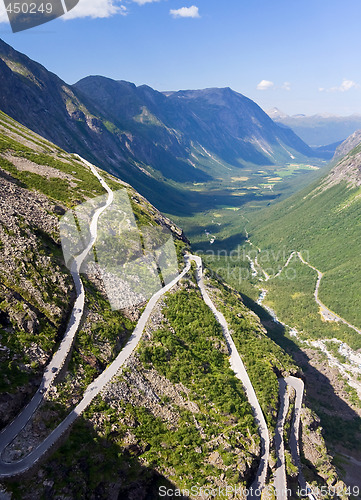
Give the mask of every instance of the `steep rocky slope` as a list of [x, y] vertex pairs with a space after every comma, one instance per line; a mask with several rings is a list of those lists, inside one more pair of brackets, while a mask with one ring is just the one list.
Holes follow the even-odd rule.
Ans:
[[[160, 352], [154, 360], [148, 359], [150, 347], [155, 350], [160, 342], [154, 337], [169, 327], [169, 337], [177, 327], [167, 315], [166, 303], [160, 304], [145, 335], [143, 348], [130, 359], [120, 379], [110, 386], [103, 401], [99, 399], [78, 424], [65, 445], [39, 472], [44, 481], [22, 491], [21, 497], [39, 498], [45, 494], [55, 497], [59, 491], [74, 497], [81, 492], [82, 496], [108, 498], [113, 489], [122, 491], [131, 498], [139, 488], [143, 493], [164, 476], [179, 485], [192, 480], [190, 475], [187, 480], [181, 467], [199, 467], [197, 482], [207, 477], [212, 484], [217, 484], [219, 474], [244, 484], [252, 478], [259, 451], [257, 430], [242, 388], [228, 367], [227, 350], [218, 326], [195, 290], [191, 275], [175, 292], [185, 304], [168, 310], [185, 315], [180, 325], [189, 324], [189, 332], [199, 331], [195, 339], [188, 339], [188, 347], [174, 353], [180, 367], [171, 377], [155, 362], [164, 359]], [[68, 208], [103, 193], [103, 188], [83, 163], [1, 113], [0, 120], [0, 243], [0, 287], [1, 403], [0, 426], [4, 428], [27, 402], [39, 384], [40, 376], [63, 334], [74, 298], [74, 284], [64, 264], [59, 237], [59, 219]], [[141, 308], [131, 308], [120, 312], [111, 310], [98, 274], [95, 269], [84, 277], [86, 292], [86, 310], [67, 370], [48, 393], [33, 419], [6, 451], [6, 459], [14, 460], [29, 452], [74, 407], [88, 385], [118, 353], [134, 327]], [[128, 189], [138, 224], [167, 226], [173, 233], [182, 264], [181, 250], [188, 244], [182, 232], [128, 185], [103, 173], [112, 189]], [[4, 485], [15, 493], [23, 486], [15, 480]], [[197, 303], [190, 317], [189, 293]], [[185, 341], [184, 331], [174, 345], [182, 346]], [[206, 358], [198, 365], [198, 349]], [[98, 441], [97, 445], [88, 443], [90, 435]], [[70, 473], [74, 481], [63, 485]], [[74, 438], [82, 444], [74, 449]], [[183, 369], [193, 363], [192, 372]], [[97, 472], [88, 477], [89, 469]], [[218, 390], [213, 387], [216, 379]], [[173, 341], [166, 343], [169, 349]], [[200, 373], [193, 378], [196, 369]]]
[[[2, 486], [15, 498], [157, 498], [160, 484], [172, 488], [197, 486], [224, 487], [228, 485], [244, 486], [252, 482], [259, 458], [259, 438], [254, 420], [242, 386], [229, 367], [228, 351], [218, 323], [203, 302], [192, 271], [157, 306], [146, 328], [140, 346], [128, 360], [122, 371], [82, 416], [54, 453], [24, 477], [7, 480]], [[59, 219], [69, 208], [105, 192], [98, 180], [78, 158], [65, 152], [2, 113], [0, 117], [0, 313], [1, 399], [0, 427], [4, 427], [28, 401], [39, 384], [40, 376], [63, 334], [74, 299], [74, 285], [63, 259], [59, 236]], [[5, 452], [6, 460], [16, 460], [29, 452], [65, 417], [81, 398], [87, 386], [116, 356], [129, 336], [140, 313], [142, 304], [120, 311], [111, 310], [97, 268], [89, 268], [83, 278], [86, 291], [86, 309], [68, 366], [61, 374], [32, 419]], [[227, 317], [238, 349], [244, 360], [270, 427], [274, 425], [278, 407], [277, 376], [299, 372], [298, 366], [266, 334], [257, 317], [248, 311], [239, 294], [208, 273], [206, 282], [210, 295]], [[129, 185], [102, 172], [112, 190], [124, 189], [128, 191], [137, 223], [141, 226], [164, 226], [172, 231], [178, 254], [179, 266], [183, 266], [182, 251], [189, 245], [182, 231], [162, 215]], [[192, 493], [191, 498], [201, 498], [200, 494]]]
[[[63, 333], [74, 295], [74, 285], [68, 271], [64, 265], [59, 236], [59, 219], [68, 208], [105, 192], [99, 182], [81, 162], [20, 125], [2, 113], [0, 117], [0, 239], [1, 253], [0, 258], [1, 360], [1, 396], [2, 402], [0, 415], [3, 425], [13, 417], [33, 390], [43, 367]], [[114, 179], [109, 181], [116, 188], [125, 188], [129, 190], [136, 214], [141, 222], [167, 226], [179, 241], [186, 240], [181, 231], [152, 207], [149, 203], [123, 182]], [[111, 312], [107, 305], [106, 320], [94, 312], [98, 327], [114, 321], [114, 329], [126, 332], [127, 328], [123, 327], [127, 322], [121, 314]], [[86, 329], [92, 324], [89, 319]]]
[[338, 160], [344, 156], [361, 143], [361, 130], [357, 130], [352, 134], [344, 141], [338, 146], [336, 150], [334, 155], [333, 160]]

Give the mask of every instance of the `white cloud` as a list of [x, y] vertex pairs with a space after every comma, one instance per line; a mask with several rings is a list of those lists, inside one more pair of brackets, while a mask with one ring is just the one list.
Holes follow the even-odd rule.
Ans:
[[7, 14], [4, 3], [2, 2], [0, 2], [0, 23], [9, 23], [8, 17]]
[[[93, 18], [106, 18], [115, 15], [127, 15], [127, 10], [125, 6], [121, 4], [121, 0], [80, 0], [78, 4], [70, 11], [63, 16], [60, 17], [65, 20], [88, 17]], [[0, 2], [0, 23], [8, 22], [8, 18], [6, 12], [3, 2]]]
[[[70, 11], [63, 16], [62, 19], [67, 20], [78, 18], [90, 17], [91, 18], [105, 18], [117, 15], [122, 15], [124, 16], [128, 14], [127, 8], [122, 4], [122, 0], [80, 0], [78, 4]], [[8, 23], [8, 17], [5, 8], [4, 3], [0, 1], [0, 23]], [[131, 0], [139, 5], [161, 1], [159, 0]]]
[[88, 17], [93, 18], [105, 18], [110, 17], [117, 14], [122, 15], [127, 15], [127, 10], [125, 6], [121, 4], [121, 0], [80, 0], [78, 4], [69, 12], [62, 17], [62, 19], [67, 20], [71, 19]]
[[177, 9], [172, 9], [170, 10], [170, 14], [175, 18], [199, 18], [200, 16], [198, 7], [194, 6], [188, 7], [184, 7]]
[[291, 90], [291, 83], [289, 82], [284, 82], [281, 88], [284, 90], [289, 91]]
[[[65, 20], [88, 17], [93, 18], [106, 18], [117, 14], [124, 15], [128, 14], [125, 6], [121, 5], [121, 0], [81, 0], [71, 11], [60, 17]], [[0, 2], [0, 23], [8, 23], [8, 17], [3, 2]]]
[[262, 81], [258, 83], [257, 88], [257, 90], [268, 90], [274, 87], [274, 83], [271, 81], [266, 80], [262, 80]]
[[321, 92], [346, 92], [352, 89], [356, 89], [361, 87], [360, 86], [359, 84], [352, 80], [343, 79], [342, 83], [338, 86], [329, 88], [320, 87], [318, 90]]
[[359, 87], [359, 85], [355, 82], [351, 80], [348, 80], [344, 79], [340, 86], [337, 90], [344, 92], [350, 90], [350, 89]]

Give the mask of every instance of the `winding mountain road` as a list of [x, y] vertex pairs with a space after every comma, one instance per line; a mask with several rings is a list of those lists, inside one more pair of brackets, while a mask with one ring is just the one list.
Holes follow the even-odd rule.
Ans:
[[[80, 276], [80, 270], [81, 266], [92, 247], [97, 237], [97, 228], [98, 220], [102, 212], [108, 208], [113, 200], [113, 193], [100, 176], [94, 167], [86, 162], [91, 169], [93, 174], [100, 180], [108, 193], [108, 197], [104, 205], [96, 210], [93, 215], [90, 226], [90, 241], [82, 253], [74, 258], [71, 265], [71, 274], [75, 285], [76, 293], [76, 299], [71, 314], [66, 331], [58, 349], [44, 371], [43, 377], [39, 388], [25, 408], [22, 411], [0, 434], [0, 458], [3, 451], [6, 447], [20, 432], [31, 418], [41, 402], [45, 391], [51, 386], [58, 374], [60, 368], [66, 359], [73, 345], [76, 333], [79, 327], [84, 310], [85, 298], [85, 291]], [[0, 478], [1, 476], [1, 461], [0, 463]]]
[[277, 422], [275, 430], [275, 448], [277, 459], [274, 484], [276, 489], [277, 500], [287, 500], [287, 488], [286, 471], [284, 445], [284, 425], [289, 406], [289, 396], [287, 390], [287, 383], [285, 379], [278, 379], [279, 387], [279, 393], [280, 405]]
[[[319, 288], [324, 274], [318, 269], [303, 258], [300, 251], [292, 251], [289, 256], [286, 262], [278, 272], [272, 276], [267, 273], [258, 262], [258, 254], [253, 261], [248, 254], [247, 257], [249, 261], [252, 273], [258, 267], [265, 277], [264, 282], [280, 276], [283, 270], [288, 267], [294, 255], [297, 255], [301, 262], [313, 270], [317, 273], [317, 280], [314, 292], [314, 298], [320, 309], [320, 313], [326, 321], [330, 321], [341, 322], [351, 328], [359, 334], [361, 334], [361, 330], [328, 308], [319, 298]], [[255, 246], [249, 239], [247, 241], [250, 245]], [[257, 247], [256, 247], [259, 254], [262, 251]], [[248, 238], [247, 230], [246, 232], [247, 238]]]
[[319, 289], [323, 274], [320, 270], [313, 266], [303, 258], [300, 252], [297, 252], [297, 254], [302, 263], [306, 265], [312, 269], [317, 273], [318, 277], [314, 293], [314, 297], [316, 302], [320, 307], [320, 311], [322, 315], [326, 320], [331, 321], [336, 321], [341, 322], [354, 330], [359, 334], [361, 334], [361, 330], [356, 327], [346, 320], [329, 309], [319, 298]]
[[[10, 477], [25, 472], [44, 456], [75, 421], [118, 372], [121, 367], [133, 352], [140, 340], [145, 326], [159, 298], [171, 289], [190, 269], [190, 261], [194, 260], [197, 265], [197, 281], [204, 300], [215, 315], [221, 326], [226, 338], [231, 354], [230, 360], [232, 368], [245, 387], [246, 393], [254, 412], [259, 428], [262, 444], [262, 456], [255, 481], [252, 486], [252, 494], [247, 498], [259, 498], [266, 481], [269, 449], [269, 437], [266, 423], [256, 395], [247, 373], [229, 332], [227, 324], [223, 314], [216, 309], [208, 295], [203, 282], [202, 271], [202, 260], [196, 256], [185, 256], [186, 265], [183, 271], [175, 279], [152, 296], [140, 318], [128, 342], [111, 365], [88, 386], [81, 401], [69, 414], [50, 434], [43, 442], [25, 457], [18, 461], [9, 463], [0, 459], [0, 477]], [[0, 434], [0, 457], [6, 447], [17, 435], [32, 416], [41, 400], [42, 394], [36, 406], [28, 405], [18, 417]], [[79, 268], [82, 261], [77, 259]], [[87, 254], [83, 252], [84, 259]], [[82, 304], [77, 303], [77, 307]]]
[[292, 457], [294, 462], [298, 468], [298, 482], [301, 489], [306, 490], [308, 486], [305, 479], [303, 475], [301, 463], [300, 459], [299, 444], [300, 422], [300, 414], [302, 406], [303, 397], [304, 391], [304, 383], [301, 379], [291, 376], [285, 379], [286, 383], [294, 388], [296, 392], [295, 406], [290, 438], [290, 442], [289, 443]]
[[[236, 348], [223, 314], [217, 310], [209, 296], [205, 287], [203, 278], [202, 261], [199, 256], [191, 255], [190, 259], [196, 263], [197, 267], [196, 279], [204, 301], [212, 311], [222, 328], [229, 349], [231, 367], [244, 386], [248, 400], [252, 408], [261, 438], [262, 455], [256, 477], [250, 489], [249, 499], [260, 498], [261, 493], [265, 486], [267, 475], [269, 455], [269, 433], [265, 419], [257, 397], [242, 360]], [[300, 412], [302, 405], [304, 386], [303, 381], [296, 377], [290, 376], [284, 379], [279, 379], [280, 406], [277, 426], [275, 430], [275, 444], [277, 456], [277, 461], [274, 485], [275, 485], [277, 500], [287, 500], [288, 495], [286, 475], [283, 432], [285, 420], [289, 405], [289, 399], [287, 391], [287, 385], [294, 387], [296, 394], [294, 417], [292, 423], [290, 442], [291, 453], [294, 461], [298, 467], [300, 488], [306, 488], [306, 483], [302, 471], [299, 453]], [[288, 265], [293, 255], [286, 261]]]
[[243, 385], [249, 402], [252, 408], [257, 425], [258, 425], [261, 442], [262, 455], [255, 480], [251, 486], [248, 498], [253, 499], [260, 498], [261, 492], [265, 485], [267, 475], [269, 454], [269, 434], [267, 424], [254, 389], [242, 360], [237, 350], [231, 335], [224, 315], [218, 311], [210, 298], [204, 284], [202, 265], [202, 261], [200, 257], [192, 254], [189, 258], [196, 263], [197, 267], [196, 279], [204, 301], [213, 313], [221, 327], [229, 349], [230, 355], [230, 365], [235, 374], [241, 381]]
[[43, 379], [38, 390], [30, 402], [18, 416], [0, 433], [0, 477], [10, 477], [26, 471], [40, 459], [68, 429], [119, 370], [126, 360], [135, 349], [141, 337], [146, 323], [154, 307], [161, 296], [172, 288], [190, 269], [190, 261], [186, 258], [186, 267], [174, 280], [154, 294], [149, 301], [126, 345], [113, 362], [103, 373], [88, 386], [81, 401], [57, 427], [50, 434], [40, 445], [19, 461], [8, 463], [1, 459], [3, 453], [5, 449], [21, 431], [32, 417], [43, 398], [43, 393], [55, 379], [58, 370], [68, 355], [73, 344], [76, 333], [79, 327], [84, 308], [85, 298], [85, 292], [79, 273], [82, 263], [91, 249], [97, 237], [97, 225], [100, 214], [109, 207], [113, 200], [113, 193], [97, 171], [90, 163], [78, 157], [88, 165], [93, 173], [108, 192], [108, 198], [104, 206], [97, 209], [93, 216], [90, 226], [91, 239], [86, 248], [74, 260], [71, 267], [71, 273], [75, 284], [77, 295], [65, 335], [58, 349], [44, 372]]
[[[183, 271], [174, 280], [154, 294], [149, 301], [126, 345], [109, 367], [88, 386], [84, 394], [83, 398], [64, 420], [60, 423], [42, 443], [25, 457], [19, 461], [15, 462], [7, 463], [0, 459], [0, 477], [7, 477], [24, 472], [36, 463], [70, 427], [75, 421], [118, 372], [119, 370], [132, 353], [140, 341], [144, 328], [149, 317], [159, 298], [171, 289], [190, 269], [190, 264], [188, 261]], [[0, 457], [5, 448], [17, 434], [15, 434], [10, 441], [6, 437], [4, 441], [0, 435]], [[7, 437], [7, 427], [4, 433]]]
[[[105, 204], [94, 212], [90, 225], [90, 241], [84, 250], [72, 260], [71, 271], [77, 295], [64, 337], [58, 349], [45, 370], [42, 381], [38, 390], [28, 404], [22, 411], [0, 434], [0, 478], [10, 477], [27, 471], [43, 457], [75, 421], [118, 372], [137, 346], [141, 338], [146, 324], [158, 300], [176, 284], [190, 269], [192, 260], [197, 264], [197, 283], [205, 302], [212, 311], [221, 326], [224, 335], [230, 352], [230, 365], [236, 376], [241, 380], [258, 426], [261, 440], [261, 448], [262, 454], [256, 477], [250, 489], [248, 500], [259, 499], [266, 483], [269, 455], [269, 434], [264, 415], [249, 377], [229, 331], [227, 323], [222, 313], [218, 311], [209, 296], [204, 284], [203, 277], [202, 261], [200, 257], [193, 255], [185, 255], [185, 268], [176, 278], [153, 295], [148, 302], [128, 342], [116, 358], [86, 389], [82, 399], [68, 415], [48, 436], [44, 441], [23, 458], [15, 462], [6, 462], [1, 458], [5, 449], [21, 431], [33, 416], [43, 398], [44, 393], [54, 381], [59, 371], [70, 352], [83, 315], [85, 300], [85, 291], [80, 276], [80, 268], [96, 240], [99, 216], [111, 205], [113, 198], [113, 193], [94, 166], [76, 154], [76, 156], [90, 168], [108, 194]], [[302, 401], [302, 395], [296, 399], [296, 408], [292, 434], [294, 438], [294, 444], [290, 443], [301, 472], [298, 451], [299, 413]], [[285, 491], [284, 471], [280, 471], [279, 479], [276, 486], [278, 500], [286, 500], [280, 492]], [[284, 398], [281, 407], [281, 416], [282, 429], [287, 407], [287, 402]], [[285, 380], [300, 391], [300, 385], [294, 377], [290, 377]], [[284, 452], [280, 452], [281, 461], [284, 468]], [[283, 444], [283, 440], [278, 444], [281, 451]], [[281, 427], [278, 432], [281, 437]]]
[[[287, 494], [288, 496], [286, 473], [283, 432], [285, 420], [289, 405], [289, 398], [286, 389], [288, 385], [292, 386], [296, 392], [295, 408], [289, 443], [293, 460], [298, 468], [298, 480], [300, 488], [307, 493], [310, 498], [314, 498], [312, 492], [303, 475], [299, 451], [300, 412], [302, 407], [302, 403], [304, 390], [304, 384], [302, 380], [296, 377], [290, 376], [284, 379], [279, 379], [279, 389], [280, 405], [275, 432], [275, 444], [277, 460], [276, 467], [274, 484], [276, 489], [277, 500], [287, 500]], [[323, 274], [317, 269], [304, 260], [300, 252], [292, 251], [287, 260], [280, 270], [273, 276], [268, 275], [257, 262], [257, 256], [255, 259], [254, 264], [258, 265], [265, 277], [265, 282], [280, 275], [284, 269], [288, 267], [292, 259], [296, 254], [302, 263], [308, 265], [319, 274], [314, 294], [315, 299], [318, 304], [326, 310], [330, 312], [322, 302], [318, 298], [318, 291]], [[261, 299], [256, 302], [261, 304], [268, 290], [262, 288], [260, 297]], [[274, 312], [265, 306], [272, 314], [273, 318], [280, 323]], [[344, 320], [342, 321], [358, 331], [355, 327]], [[262, 251], [257, 246], [258, 252]], [[342, 319], [335, 315], [340, 321]], [[252, 244], [248, 238], [248, 243]], [[246, 232], [247, 238], [249, 234]]]

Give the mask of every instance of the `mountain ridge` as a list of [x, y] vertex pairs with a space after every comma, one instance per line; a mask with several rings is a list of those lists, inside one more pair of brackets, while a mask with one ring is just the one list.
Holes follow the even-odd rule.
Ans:
[[356, 113], [348, 116], [341, 116], [324, 113], [320, 113], [312, 115], [288, 115], [284, 113], [276, 108], [267, 111], [273, 119], [279, 124], [289, 127], [310, 146], [314, 148], [322, 146], [327, 146], [344, 140], [357, 130], [361, 128], [361, 115]]
[[70, 86], [39, 64], [0, 41], [0, 81], [2, 89], [0, 109], [44, 137], [70, 152], [75, 152], [129, 183], [165, 213], [186, 215], [212, 204], [215, 197], [190, 191], [184, 188], [197, 183], [216, 183], [223, 170], [235, 169], [235, 177], [246, 165], [256, 170], [260, 165], [291, 162], [297, 157], [302, 164], [315, 153], [292, 132], [277, 125], [252, 101], [228, 88], [193, 91], [180, 91], [163, 94], [145, 85], [137, 87], [132, 83], [96, 76], [85, 78]]
[[[127, 82], [106, 79], [107, 89], [100, 89], [109, 92], [112, 85], [113, 96], [120, 96], [124, 86], [132, 90], [140, 106], [140, 100], [154, 114], [158, 113], [160, 122], [171, 129], [180, 131], [186, 141], [185, 145], [189, 147], [191, 141], [196, 141], [228, 161], [237, 164], [237, 158], [242, 157], [239, 141], [243, 141], [242, 145], [245, 149], [243, 156], [247, 161], [252, 160], [261, 164], [265, 161], [264, 152], [252, 147], [251, 134], [257, 133], [256, 139], [261, 139], [260, 129], [262, 124], [264, 136], [263, 140], [269, 139], [269, 144], [276, 143], [279, 135], [291, 147], [292, 140], [304, 154], [312, 156], [312, 151], [291, 132], [285, 132], [273, 123], [263, 111], [252, 100], [229, 88], [209, 88], [198, 90], [185, 90], [162, 93], [156, 91], [145, 85], [137, 87]], [[95, 102], [105, 102], [104, 92], [99, 91], [99, 82], [104, 81], [104, 77], [91, 76], [82, 79], [74, 85], [78, 89], [83, 91]], [[235, 150], [234, 154], [228, 156], [225, 152], [224, 140], [228, 145], [228, 149]], [[118, 108], [114, 100], [108, 100], [113, 110]], [[209, 112], [214, 121], [209, 121]], [[119, 110], [124, 114], [124, 106]], [[224, 130], [230, 133], [225, 135]], [[164, 108], [168, 105], [169, 109]]]
[[344, 141], [337, 147], [333, 158], [332, 160], [334, 161], [339, 159], [346, 155], [352, 150], [360, 143], [361, 143], [361, 130], [357, 130], [352, 134]]

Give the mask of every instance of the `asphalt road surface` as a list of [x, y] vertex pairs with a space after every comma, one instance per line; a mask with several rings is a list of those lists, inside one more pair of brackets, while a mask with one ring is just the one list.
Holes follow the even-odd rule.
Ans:
[[294, 415], [292, 423], [290, 439], [289, 443], [293, 462], [297, 465], [298, 469], [298, 479], [299, 485], [301, 489], [306, 489], [307, 485], [306, 481], [303, 475], [301, 463], [300, 459], [299, 446], [300, 415], [302, 404], [304, 388], [304, 384], [302, 380], [296, 377], [290, 376], [285, 379], [286, 383], [293, 387], [296, 392], [295, 406], [294, 411]]
[[71, 270], [75, 285], [77, 296], [64, 337], [57, 351], [45, 370], [42, 381], [38, 390], [28, 404], [22, 411], [0, 434], [0, 473], [0, 477], [9, 477], [26, 471], [40, 459], [72, 424], [119, 370], [138, 344], [147, 321], [155, 305], [160, 297], [174, 286], [190, 269], [190, 262], [186, 258], [186, 265], [182, 273], [178, 275], [175, 279], [152, 296], [139, 320], [133, 333], [126, 345], [111, 365], [94, 381], [88, 386], [81, 401], [74, 409], [42, 443], [29, 454], [17, 462], [6, 463], [1, 458], [4, 450], [22, 430], [33, 415], [43, 398], [43, 394], [49, 387], [57, 375], [71, 348], [84, 311], [85, 293], [79, 272], [83, 262], [95, 242], [97, 235], [97, 225], [100, 214], [112, 203], [113, 195], [111, 190], [94, 167], [88, 162], [79, 157], [85, 163], [89, 166], [93, 173], [97, 177], [108, 193], [108, 198], [105, 204], [94, 213], [90, 226], [91, 239], [88, 245], [79, 256], [74, 259]]
[[[89, 385], [84, 394], [83, 398], [74, 409], [42, 443], [29, 454], [20, 461], [9, 463], [0, 460], [0, 477], [8, 477], [26, 471], [38, 461], [69, 428], [88, 406], [92, 401], [104, 388], [116, 374], [135, 349], [140, 340], [147, 321], [153, 309], [160, 297], [170, 290], [190, 269], [190, 262], [186, 258], [186, 265], [183, 271], [174, 280], [154, 294], [149, 301], [125, 347], [122, 350], [117, 357], [102, 374]], [[13, 438], [17, 435], [12, 432], [13, 437], [10, 440], [6, 437], [3, 441], [0, 435], [0, 454]], [[4, 437], [7, 436], [7, 427], [4, 432]], [[27, 420], [33, 415], [29, 413], [29, 417]]]
[[252, 408], [256, 422], [258, 426], [261, 439], [261, 447], [262, 453], [259, 466], [255, 480], [251, 486], [252, 493], [247, 497], [250, 499], [260, 498], [260, 494], [265, 485], [268, 467], [269, 449], [269, 435], [266, 422], [255, 392], [244, 365], [234, 343], [231, 335], [229, 331], [227, 323], [222, 313], [217, 310], [210, 298], [204, 285], [202, 265], [202, 261], [199, 256], [191, 255], [190, 259], [196, 262], [197, 268], [197, 282], [203, 298], [205, 302], [212, 311], [222, 328], [230, 353], [230, 365], [235, 374], [241, 381], [243, 385], [249, 402]]
[[[97, 236], [97, 223], [100, 215], [112, 203], [113, 197], [113, 193], [100, 176], [94, 167], [87, 162], [85, 162], [91, 169], [94, 175], [101, 181], [108, 193], [108, 197], [104, 205], [96, 210], [93, 216], [90, 226], [90, 233], [91, 237], [89, 243], [82, 253], [74, 258], [71, 267], [71, 273], [74, 281], [76, 292], [76, 298], [67, 327], [65, 334], [59, 347], [52, 359], [45, 369], [41, 383], [38, 390], [28, 404], [21, 412], [0, 434], [0, 460], [2, 452], [6, 447], [21, 431], [32, 417], [43, 398], [43, 395], [53, 382], [67, 357], [71, 349], [83, 315], [85, 299], [85, 291], [80, 276], [80, 269], [82, 264], [93, 245]], [[9, 470], [8, 464], [0, 461], [0, 477], [1, 477], [3, 469]]]
[[275, 446], [277, 459], [274, 484], [276, 489], [277, 500], [287, 500], [287, 488], [286, 471], [284, 447], [284, 441], [283, 437], [285, 418], [286, 418], [289, 406], [289, 400], [286, 381], [283, 379], [278, 379], [279, 387], [279, 393], [280, 405], [277, 422], [275, 430]]

